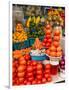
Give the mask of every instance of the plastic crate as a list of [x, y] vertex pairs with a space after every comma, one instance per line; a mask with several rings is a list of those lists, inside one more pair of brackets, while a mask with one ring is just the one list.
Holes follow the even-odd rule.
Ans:
[[28, 48], [29, 46], [29, 40], [24, 40], [26, 41], [22, 42], [13, 43], [13, 50], [19, 50], [24, 48]]

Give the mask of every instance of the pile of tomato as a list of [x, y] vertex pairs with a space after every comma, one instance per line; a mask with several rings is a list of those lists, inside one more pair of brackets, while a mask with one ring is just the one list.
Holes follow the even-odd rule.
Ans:
[[13, 60], [12, 69], [13, 73], [12, 71], [12, 80], [13, 80], [12, 84], [15, 85], [26, 85], [39, 84], [43, 84], [49, 82], [53, 81], [52, 80], [51, 73], [50, 74], [51, 69], [51, 65], [49, 64], [47, 64], [45, 65], [40, 62], [39, 62], [32, 60], [31, 61], [30, 55], [26, 55], [25, 56], [21, 56], [21, 57], [17, 59], [19, 60]]

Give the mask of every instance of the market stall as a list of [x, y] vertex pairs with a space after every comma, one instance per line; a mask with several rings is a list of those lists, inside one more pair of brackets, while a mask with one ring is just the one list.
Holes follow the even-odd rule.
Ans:
[[13, 22], [12, 39], [13, 45], [12, 50], [12, 54], [13, 58], [12, 63], [12, 83], [14, 86], [19, 85], [28, 85], [52, 83], [60, 82], [64, 82], [65, 80], [65, 45], [64, 46], [65, 42], [65, 8], [63, 7], [57, 7], [41, 6], [23, 5], [13, 5]]

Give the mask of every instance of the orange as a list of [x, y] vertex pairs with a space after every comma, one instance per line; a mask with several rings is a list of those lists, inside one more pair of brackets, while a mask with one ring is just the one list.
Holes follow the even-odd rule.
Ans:
[[60, 36], [54, 36], [54, 40], [57, 41], [61, 40], [60, 39]]
[[53, 44], [56, 48], [57, 47], [59, 46], [59, 42], [58, 41], [54, 41]]
[[56, 47], [55, 46], [51, 46], [50, 49], [52, 51], [56, 51]]
[[56, 56], [56, 52], [52, 51], [50, 52], [50, 56], [55, 57]]
[[60, 51], [61, 52], [57, 52], [57, 57], [58, 57], [62, 56], [62, 52]]
[[59, 45], [57, 48], [57, 52], [61, 51], [62, 49]]

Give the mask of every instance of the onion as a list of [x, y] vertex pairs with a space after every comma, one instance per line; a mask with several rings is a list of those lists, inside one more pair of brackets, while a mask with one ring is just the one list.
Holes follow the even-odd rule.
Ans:
[[63, 65], [59, 66], [62, 68], [60, 69], [65, 69], [65, 66]]
[[61, 65], [65, 65], [65, 61], [63, 59], [60, 63]]

